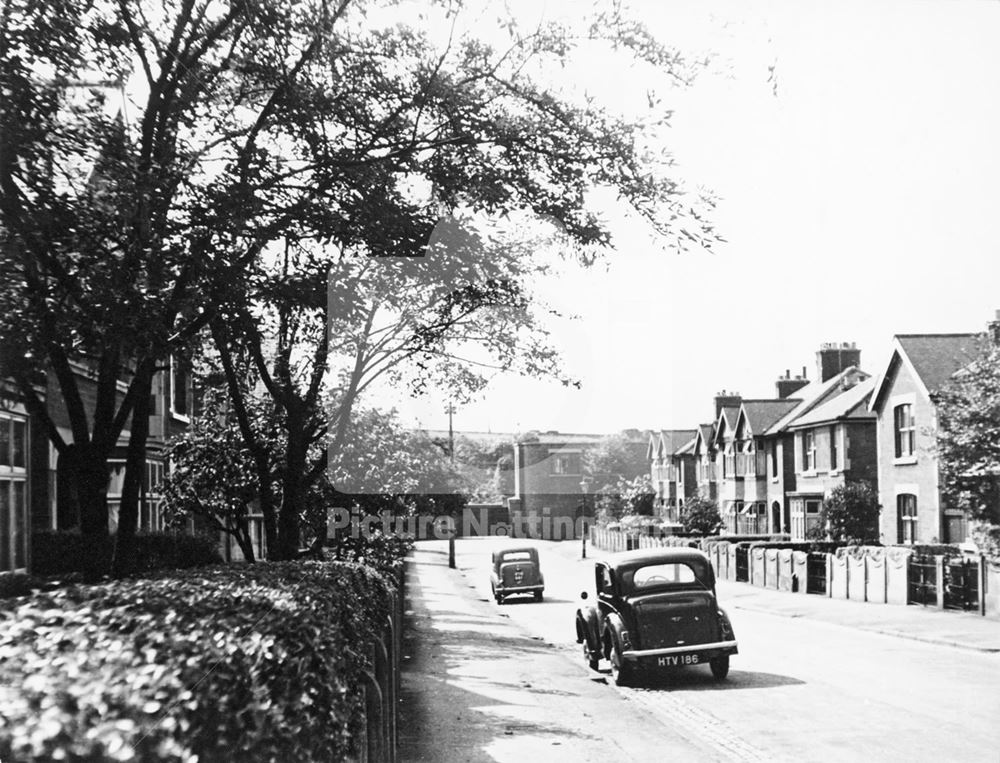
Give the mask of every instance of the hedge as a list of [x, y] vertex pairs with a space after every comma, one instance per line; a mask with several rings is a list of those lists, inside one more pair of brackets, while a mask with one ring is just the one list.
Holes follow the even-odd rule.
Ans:
[[0, 603], [0, 760], [238, 761], [337, 761], [355, 753], [350, 746], [363, 703], [356, 691], [370, 662], [370, 646], [389, 616], [389, 587], [384, 577], [364, 565], [316, 561], [206, 568], [93, 586], [72, 586]]
[[[79, 572], [91, 577], [99, 577], [109, 572], [114, 549], [115, 537], [109, 536], [96, 542], [83, 536], [79, 531], [35, 531], [32, 535], [31, 572], [40, 576], [64, 575]], [[137, 575], [161, 569], [182, 569], [222, 562], [218, 550], [218, 538], [210, 535], [194, 535], [183, 533], [153, 532], [136, 534]]]

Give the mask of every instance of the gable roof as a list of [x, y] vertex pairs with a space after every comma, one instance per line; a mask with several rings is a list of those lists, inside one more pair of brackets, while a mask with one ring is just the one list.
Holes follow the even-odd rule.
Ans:
[[713, 438], [713, 424], [700, 424], [696, 432], [692, 447], [692, 450], [696, 452], [698, 447], [699, 442], [703, 444], [710, 443]]
[[661, 458], [675, 454], [680, 448], [693, 441], [697, 430], [691, 429], [683, 430], [662, 430], [651, 435], [650, 458], [654, 455]]
[[925, 334], [895, 335], [893, 342], [893, 352], [876, 385], [869, 407], [873, 410], [878, 406], [886, 390], [896, 364], [903, 363], [907, 365], [927, 395], [939, 389], [961, 368], [974, 361], [980, 350], [984, 338], [978, 333], [959, 334]]
[[697, 435], [694, 436], [675, 450], [675, 455], [693, 454], [697, 440]]
[[875, 387], [876, 381], [872, 376], [840, 394], [829, 399], [793, 421], [789, 428], [794, 429], [831, 422], [845, 418], [874, 420], [876, 415], [868, 410], [867, 402]]
[[794, 408], [768, 427], [764, 434], [769, 435], [777, 434], [786, 429], [802, 415], [828, 400], [842, 388], [845, 382], [855, 378], [862, 380], [868, 379], [872, 376], [855, 366], [850, 366], [826, 381], [814, 380], [793, 394], [802, 401]]
[[802, 400], [798, 398], [784, 398], [780, 399], [742, 400], [740, 415], [737, 424], [741, 418], [746, 421], [754, 435], [763, 435], [769, 427], [800, 404]]
[[714, 429], [712, 433], [712, 440], [717, 441], [721, 433], [728, 430], [735, 430], [736, 424], [738, 420], [740, 408], [739, 406], [722, 406], [715, 423]]

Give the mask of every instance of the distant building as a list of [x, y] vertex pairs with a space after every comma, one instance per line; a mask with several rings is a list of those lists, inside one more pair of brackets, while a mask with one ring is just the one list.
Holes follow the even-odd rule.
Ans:
[[[518, 437], [514, 445], [514, 496], [509, 502], [512, 522], [519, 522], [523, 518], [544, 520], [549, 527], [561, 528], [555, 539], [577, 537], [581, 527], [577, 520], [593, 514], [593, 503], [585, 510], [585, 501], [595, 501], [591, 491], [599, 489], [603, 485], [597, 483], [610, 475], [599, 475], [593, 479], [584, 472], [584, 453], [600, 444], [608, 435], [532, 431]], [[646, 457], [649, 443], [649, 431], [626, 430], [625, 436], [634, 453], [631, 463], [632, 473], [619, 475], [628, 478], [648, 474], [649, 464]]]

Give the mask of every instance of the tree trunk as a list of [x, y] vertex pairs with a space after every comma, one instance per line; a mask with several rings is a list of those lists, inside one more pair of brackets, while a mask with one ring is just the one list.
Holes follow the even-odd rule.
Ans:
[[303, 486], [307, 463], [307, 443], [300, 416], [296, 406], [289, 406], [287, 417], [286, 461], [282, 480], [282, 498], [278, 526], [280, 559], [295, 559], [298, 553], [300, 538], [300, 513], [304, 503]]
[[109, 475], [107, 462], [108, 454], [101, 452], [90, 443], [75, 443], [69, 446], [65, 465], [68, 471], [67, 475], [71, 500], [79, 520], [80, 530], [84, 536], [99, 539], [108, 537], [108, 513], [107, 494]]
[[137, 370], [139, 393], [133, 410], [127, 454], [123, 489], [119, 513], [115, 550], [111, 570], [113, 577], [121, 578], [132, 574], [136, 568], [135, 534], [137, 530], [142, 487], [146, 471], [146, 448], [149, 431], [149, 421], [152, 378], [155, 367], [151, 361], [143, 361]]

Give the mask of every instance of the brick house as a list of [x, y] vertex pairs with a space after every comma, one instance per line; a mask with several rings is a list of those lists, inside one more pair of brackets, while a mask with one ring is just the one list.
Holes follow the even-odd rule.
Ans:
[[[794, 389], [795, 398], [801, 401], [794, 408], [768, 427], [764, 434], [762, 446], [766, 454], [767, 467], [766, 496], [768, 507], [768, 532], [790, 534], [793, 529], [791, 514], [793, 499], [798, 489], [797, 457], [796, 438], [793, 425], [813, 411], [864, 380], [869, 379], [870, 375], [852, 365], [825, 379], [821, 376], [810, 382], [805, 377], [805, 369], [799, 380], [802, 384]], [[827, 365], [827, 374], [833, 370]], [[815, 505], [810, 503], [809, 508], [814, 509]]]
[[648, 474], [649, 463], [646, 459], [650, 433], [627, 429], [625, 433], [629, 446], [631, 472], [620, 475], [595, 475], [584, 480], [583, 457], [584, 453], [600, 444], [607, 435], [564, 433], [554, 431], [532, 432], [519, 436], [514, 443], [514, 497], [508, 500], [511, 518], [515, 526], [527, 520], [539, 520], [552, 530], [554, 539], [577, 538], [582, 528], [581, 518], [594, 514], [592, 502], [585, 509], [585, 501], [593, 502], [594, 496], [587, 496], [585, 492], [600, 489], [604, 478], [614, 476], [629, 478]]
[[728, 531], [742, 534], [766, 533], [770, 531], [767, 507], [768, 476], [767, 451], [765, 435], [769, 427], [800, 404], [801, 400], [797, 398], [745, 400], [741, 403], [734, 427], [726, 445], [728, 451], [724, 460], [723, 479], [726, 486], [722, 493], [735, 496], [720, 508]]
[[894, 336], [890, 360], [879, 376], [870, 400], [870, 411], [877, 416], [877, 439], [879, 498], [881, 506], [880, 531], [884, 543], [958, 543], [967, 540], [967, 523], [962, 511], [945, 506], [941, 500], [939, 467], [936, 455], [936, 411], [934, 395], [957, 371], [975, 359], [979, 351], [981, 334], [919, 334]]
[[696, 430], [661, 430], [650, 435], [647, 457], [651, 466], [650, 476], [656, 497], [655, 505], [657, 515], [662, 519], [669, 522], [679, 522], [679, 510], [683, 507], [685, 500], [695, 495], [697, 491], [694, 450], [696, 434]]
[[822, 502], [837, 486], [866, 482], [877, 488], [876, 418], [867, 408], [876, 381], [870, 377], [851, 385], [852, 377], [844, 375], [841, 384], [835, 386], [836, 394], [793, 420], [787, 427], [793, 438], [795, 489], [786, 492], [790, 513], [790, 532], [793, 539], [804, 539], [811, 528], [819, 526]]
[[695, 465], [695, 482], [697, 495], [710, 500], [717, 500], [718, 492], [716, 461], [716, 455], [714, 443], [714, 424], [700, 424], [697, 430], [692, 448], [692, 453]]

